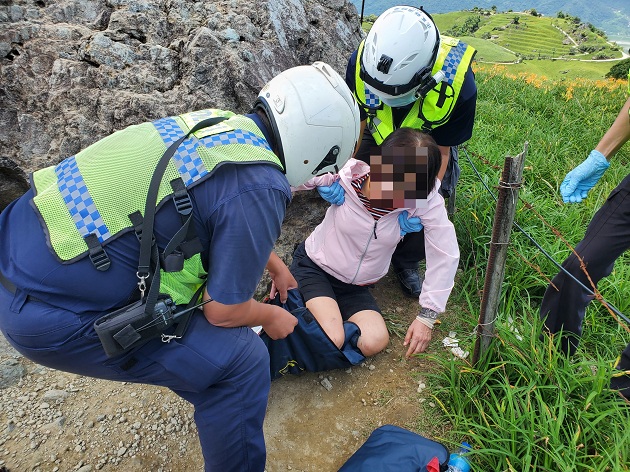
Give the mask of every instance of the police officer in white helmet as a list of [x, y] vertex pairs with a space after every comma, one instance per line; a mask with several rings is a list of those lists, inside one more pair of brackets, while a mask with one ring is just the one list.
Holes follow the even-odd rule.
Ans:
[[[357, 99], [361, 111], [362, 141], [355, 157], [369, 163], [371, 150], [379, 146], [387, 136], [400, 127], [416, 128], [431, 134], [439, 146], [442, 156], [442, 164], [438, 177], [441, 182], [440, 193], [446, 198], [453, 196], [459, 175], [457, 146], [471, 138], [475, 114], [477, 91], [471, 65], [476, 50], [457, 39], [441, 35], [430, 15], [421, 8], [399, 5], [386, 10], [375, 21], [366, 38], [350, 57], [346, 72], [346, 81]], [[391, 260], [405, 294], [415, 297], [420, 296], [422, 285], [417, 270], [419, 261], [424, 259], [424, 239], [422, 233], [407, 233]], [[337, 187], [320, 189], [321, 196], [332, 203], [340, 203], [343, 197]]]
[[[250, 114], [240, 115], [217, 109], [202, 110], [131, 126], [103, 139], [56, 165], [33, 173], [33, 187], [0, 213], [0, 330], [15, 349], [29, 359], [48, 367], [87, 376], [167, 387], [193, 404], [206, 471], [264, 471], [266, 456], [262, 427], [270, 384], [268, 352], [251, 327], [261, 325], [272, 338], [283, 338], [293, 331], [297, 319], [284, 309], [251, 299], [266, 266], [282, 296], [296, 282], [272, 252], [291, 196], [290, 185], [297, 185], [320, 173], [337, 171], [352, 155], [360, 135], [359, 109], [344, 80], [325, 63], [292, 68], [276, 76], [262, 89]], [[167, 320], [185, 304], [210, 301], [190, 316], [184, 332], [177, 322], [152, 338], [146, 335], [148, 326], [122, 324], [109, 333], [94, 330], [107, 324], [110, 315], [122, 316], [149, 305], [153, 288], [158, 287], [161, 311], [157, 321]], [[150, 184], [162, 161], [166, 165], [154, 205], [145, 204], [154, 190]], [[155, 250], [150, 272], [145, 274], [141, 265], [143, 242]], [[176, 149], [171, 157], [165, 150]]]

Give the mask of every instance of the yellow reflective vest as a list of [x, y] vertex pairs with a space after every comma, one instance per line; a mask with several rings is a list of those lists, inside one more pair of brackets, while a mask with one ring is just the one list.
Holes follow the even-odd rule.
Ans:
[[[168, 147], [183, 136], [199, 122], [212, 117], [227, 117], [223, 122], [201, 129], [182, 142], [168, 164], [158, 191], [157, 207], [171, 200], [174, 192], [170, 181], [181, 179], [186, 188], [190, 188], [206, 180], [220, 164], [227, 162], [243, 163], [254, 162], [268, 162], [282, 168], [281, 164], [255, 122], [248, 118], [228, 111], [208, 109], [165, 118], [128, 127], [98, 141], [74, 156], [68, 157], [57, 165], [36, 171], [31, 177], [35, 195], [31, 203], [39, 215], [50, 249], [61, 263], [71, 263], [91, 254], [95, 246], [106, 256], [105, 245], [120, 235], [134, 229], [129, 216], [136, 212], [144, 213], [149, 186], [155, 168]], [[199, 254], [184, 261], [184, 270], [177, 272], [162, 272], [160, 292], [170, 294], [176, 303], [187, 303], [206, 276]]]
[[[441, 69], [445, 76], [444, 80], [422, 98], [416, 101], [401, 124], [401, 127], [409, 127], [426, 131], [442, 125], [448, 121], [462, 88], [466, 73], [477, 50], [455, 38], [442, 36], [438, 55], [432, 71], [433, 76]], [[380, 145], [385, 138], [395, 130], [392, 109], [380, 101], [378, 97], [369, 90], [359, 76], [360, 68], [360, 60], [364, 45], [364, 40], [358, 48], [355, 72], [355, 95], [359, 103], [368, 114], [368, 127], [376, 143]]]

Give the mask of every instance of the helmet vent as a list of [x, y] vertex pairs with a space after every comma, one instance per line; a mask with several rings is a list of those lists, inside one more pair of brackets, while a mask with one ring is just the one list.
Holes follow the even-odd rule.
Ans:
[[397, 66], [397, 70], [402, 70], [414, 61], [417, 55], [418, 54], [412, 54], [412, 55], [408, 57], [400, 63], [398, 67]]
[[373, 38], [373, 41], [370, 43], [371, 49], [372, 56], [376, 54], [376, 46], [378, 43], [378, 35], [375, 34]]

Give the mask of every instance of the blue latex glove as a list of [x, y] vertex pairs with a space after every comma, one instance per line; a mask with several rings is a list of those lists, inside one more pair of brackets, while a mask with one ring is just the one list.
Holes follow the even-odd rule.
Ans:
[[409, 213], [405, 210], [399, 214], [398, 219], [399, 224], [400, 228], [400, 234], [403, 238], [407, 233], [416, 232], [420, 232], [423, 228], [420, 217], [414, 217], [409, 218]]
[[560, 193], [565, 203], [579, 203], [584, 199], [601, 177], [610, 164], [601, 152], [594, 150], [589, 155], [587, 159], [567, 174], [560, 187]]
[[329, 186], [318, 186], [317, 189], [321, 197], [328, 202], [335, 205], [340, 205], [344, 203], [345, 199], [345, 192], [343, 187], [338, 183], [340, 182], [335, 181]]

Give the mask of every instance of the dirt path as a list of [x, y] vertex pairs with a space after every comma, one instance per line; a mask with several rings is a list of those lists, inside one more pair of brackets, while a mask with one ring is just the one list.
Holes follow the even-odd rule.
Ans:
[[[0, 470], [21, 471], [149, 471], [201, 471], [202, 461], [190, 405], [167, 390], [150, 386], [114, 383], [51, 370], [36, 365], [5, 349], [0, 351], [0, 372], [25, 372], [18, 383], [0, 390], [2, 405], [0, 413]], [[265, 427], [268, 450], [267, 471], [336, 471], [377, 426], [390, 423], [421, 432], [430, 437], [440, 436], [445, 425], [435, 423], [435, 407], [427, 388], [418, 393], [419, 383], [425, 380], [423, 376], [431, 366], [426, 359], [405, 360], [401, 338], [393, 337], [387, 350], [346, 371], [338, 370], [322, 374], [312, 373], [275, 380], [272, 385]], [[417, 301], [402, 297], [391, 276], [387, 276], [375, 289], [375, 295], [385, 313], [393, 313], [406, 327], [416, 314]], [[446, 334], [437, 329], [430, 350], [443, 351], [440, 341]], [[322, 385], [324, 375], [333, 387], [329, 390]]]

